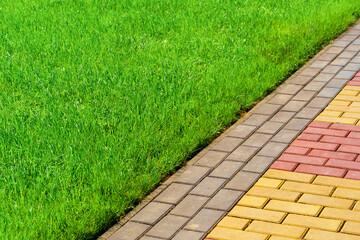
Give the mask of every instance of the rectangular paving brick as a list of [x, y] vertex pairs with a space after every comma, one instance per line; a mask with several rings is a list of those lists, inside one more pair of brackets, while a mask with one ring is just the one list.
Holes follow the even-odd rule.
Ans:
[[176, 206], [170, 213], [170, 214], [182, 216], [190, 218], [194, 216], [205, 204], [209, 199], [208, 197], [192, 195], [187, 195], [180, 203], [176, 205]]
[[123, 226], [121, 228], [108, 238], [108, 240], [133, 240], [138, 238], [150, 228], [150, 225], [140, 223], [132, 222], [128, 222]]
[[310, 120], [308, 119], [302, 119], [294, 118], [288, 122], [285, 126], [284, 129], [295, 130], [301, 130], [305, 128], [310, 122]]
[[292, 213], [306, 215], [312, 216], [316, 216], [320, 211], [321, 210], [321, 206], [305, 204], [290, 202], [279, 200], [270, 200], [264, 209], [266, 209], [276, 211]]
[[238, 125], [235, 129], [230, 132], [228, 136], [241, 138], [245, 138], [249, 136], [254, 130], [255, 132], [256, 127], [255, 126], [243, 125]]
[[254, 208], [242, 206], [237, 205], [230, 211], [228, 215], [231, 216], [242, 218], [243, 218], [268, 221], [272, 222], [279, 223], [283, 220], [286, 215], [287, 214], [283, 212]]
[[326, 66], [322, 72], [325, 73], [329, 73], [334, 74], [338, 72], [339, 72], [342, 67], [343, 66], [332, 65], [328, 65], [327, 68]]
[[224, 161], [215, 169], [210, 173], [210, 176], [224, 178], [230, 179], [231, 177], [241, 169], [244, 164], [244, 162], [230, 161]]
[[321, 175], [337, 177], [342, 177], [345, 175], [346, 171], [347, 170], [337, 168], [329, 167], [318, 166], [305, 164], [301, 164], [294, 170], [297, 172], [314, 174]]
[[328, 73], [320, 73], [319, 75], [315, 77], [313, 81], [326, 82], [328, 82], [333, 78], [334, 74]]
[[196, 184], [208, 174], [210, 170], [210, 168], [197, 166], [190, 166], [187, 170], [178, 177], [175, 181], [177, 182], [191, 184]]
[[[265, 171], [272, 163], [275, 159], [274, 157], [256, 156], [254, 156], [243, 168], [244, 171], [247, 171], [261, 173]], [[360, 162], [359, 163], [360, 165]]]
[[288, 102], [281, 110], [283, 111], [298, 112], [301, 108], [305, 106], [307, 102], [303, 101], [300, 101], [292, 100]]
[[325, 150], [335, 150], [338, 148], [339, 144], [329, 143], [315, 142], [299, 140], [295, 140], [292, 144], [292, 146], [302, 147], [307, 148], [311, 148]]
[[301, 90], [303, 91], [301, 91], [297, 94], [294, 96], [292, 100], [304, 101], [308, 101], [314, 97], [317, 92], [315, 91]]
[[189, 219], [184, 217], [171, 215], [167, 215], [147, 233], [147, 235], [157, 237], [169, 239], [170, 238], [178, 231], [180, 230], [180, 229]]
[[338, 152], [322, 150], [317, 149], [312, 149], [308, 155], [309, 156], [321, 157], [328, 158], [340, 159], [345, 160], [352, 161], [354, 160], [356, 156], [355, 154]]
[[221, 218], [224, 214], [226, 212], [210, 209], [202, 209], [184, 228], [184, 229], [189, 230], [191, 230], [203, 232], [208, 232]]
[[282, 129], [281, 131], [274, 136], [271, 140], [273, 142], [290, 143], [296, 138], [299, 133], [298, 131], [294, 130]]
[[216, 166], [225, 159], [225, 158], [228, 154], [224, 152], [214, 151], [209, 151], [199, 160], [197, 161], [195, 165], [202, 166], [210, 168], [212, 168]]
[[195, 240], [199, 240], [203, 239], [204, 235], [204, 233], [192, 231], [182, 230], [176, 234], [172, 240], [183, 240], [188, 239]]
[[284, 111], [280, 111], [274, 115], [270, 120], [270, 121], [275, 122], [279, 122], [283, 123], [287, 122], [293, 117], [295, 113], [293, 112]]
[[300, 74], [300, 76], [316, 76], [321, 70], [321, 68], [315, 68], [307, 67], [309, 68], [305, 68]]
[[334, 187], [330, 186], [317, 185], [313, 184], [297, 182], [287, 181], [282, 185], [281, 189], [286, 190], [299, 192], [304, 193], [308, 193], [322, 195], [329, 196], [332, 192], [334, 189]]
[[298, 118], [303, 118], [312, 120], [313, 119], [321, 112], [321, 109], [305, 107], [306, 108], [304, 108], [298, 113], [297, 113], [295, 117]]
[[318, 96], [321, 97], [325, 97], [330, 98], [334, 97], [339, 93], [340, 89], [336, 88], [326, 87], [324, 89], [319, 92]]
[[305, 133], [307, 133], [318, 134], [331, 136], [344, 137], [349, 133], [349, 131], [341, 130], [325, 129], [313, 127], [310, 126], [303, 131]]
[[289, 84], [286, 85], [278, 90], [279, 93], [290, 94], [296, 94], [302, 87], [301, 85]]
[[[296, 76], [295, 78], [291, 79], [288, 80], [289, 83], [300, 85], [306, 85], [310, 80], [311, 82], [312, 78], [311, 76]], [[326, 60], [325, 58], [324, 60]]]
[[279, 131], [279, 130], [283, 125], [283, 123], [277, 122], [267, 121], [269, 122], [264, 123], [257, 131], [257, 132], [262, 133], [270, 134], [274, 134]]
[[267, 103], [268, 104], [261, 105], [261, 107], [255, 109], [255, 113], [267, 115], [272, 115], [276, 113], [280, 108], [282, 105], [271, 104]]
[[314, 108], [320, 108], [322, 109], [326, 107], [332, 99], [331, 98], [315, 97], [307, 106], [307, 107]]
[[273, 135], [261, 133], [254, 133], [242, 144], [245, 146], [256, 147], [258, 148], [263, 146], [272, 136]]
[[341, 168], [356, 170], [360, 170], [360, 162], [356, 162], [340, 160], [336, 159], [330, 159], [326, 164], [325, 166]]
[[291, 99], [292, 95], [286, 94], [277, 94], [268, 102], [272, 104], [277, 104], [281, 105], [285, 104]]
[[305, 232], [306, 228], [302, 227], [279, 224], [278, 224], [267, 222], [258, 221], [254, 221], [248, 226], [247, 231], [262, 233], [280, 236], [295, 238], [300, 239], [301, 237]]
[[333, 207], [337, 208], [350, 209], [354, 201], [346, 199], [332, 197], [316, 195], [317, 194], [310, 194], [304, 193], [298, 201], [299, 203], [303, 203], [317, 205], [322, 206]]
[[204, 196], [209, 196], [207, 197], [213, 196], [218, 189], [224, 184], [226, 180], [218, 178], [210, 177], [205, 177], [191, 192], [191, 194], [199, 195]]
[[171, 183], [168, 187], [155, 198], [155, 201], [168, 203], [175, 204], [179, 202], [193, 187], [192, 185], [176, 183]]
[[134, 216], [131, 220], [134, 221], [152, 225], [154, 224], [172, 208], [173, 206], [172, 204], [155, 202], [151, 202], [146, 206]]
[[246, 146], [241, 145], [233, 152], [226, 158], [229, 160], [231, 160], [244, 162], [248, 160], [250, 158], [257, 152], [259, 148], [258, 147], [254, 147]]
[[214, 209], [226, 211], [231, 209], [236, 203], [239, 199], [239, 198], [245, 193], [241, 191], [237, 191], [226, 189], [222, 189], [206, 204], [205, 208], [209, 208]]
[[220, 141], [217, 145], [213, 147], [213, 150], [229, 152], [233, 151], [242, 141], [243, 143], [243, 139], [236, 138], [230, 137], [226, 137]]
[[290, 214], [284, 219], [284, 224], [293, 225], [304, 227], [320, 229], [331, 231], [337, 231], [339, 230], [342, 223], [342, 221], [338, 220], [331, 219], [327, 219], [315, 217], [299, 215], [295, 214]]
[[259, 176], [259, 174], [250, 172], [241, 171], [235, 175], [232, 180], [231, 180], [226, 184], [225, 188], [237, 190], [241, 191], [245, 191], [249, 189], [252, 186]]
[[311, 81], [313, 82], [311, 82], [304, 87], [304, 91], [305, 90], [320, 91], [327, 83], [327, 82]]
[[345, 177], [345, 178], [349, 179], [353, 179], [360, 180], [360, 171], [349, 170]]
[[254, 186], [248, 191], [246, 195], [262, 197], [274, 199], [289, 201], [295, 201], [301, 194], [296, 192], [290, 191], [273, 189], [264, 187], [260, 187]]
[[324, 165], [327, 160], [326, 158], [314, 157], [305, 156], [299, 155], [289, 154], [285, 153], [279, 157], [278, 160], [283, 161], [299, 163], [311, 164], [316, 165]]
[[304, 155], [310, 151], [310, 147], [299, 147], [291, 145], [283, 152], [285, 153], [289, 153], [293, 154]]
[[215, 229], [211, 231], [209, 235], [208, 234], [209, 239], [207, 238], [204, 240], [221, 239], [227, 240], [238, 239], [244, 239], [259, 240], [263, 240], [267, 239], [268, 236], [265, 234], [255, 233], [242, 231], [237, 229], [226, 228], [222, 227], [216, 227]]
[[277, 157], [287, 148], [288, 144], [276, 142], [268, 142], [258, 153], [258, 155], [270, 157]]
[[244, 121], [243, 125], [258, 126], [259, 126], [266, 122], [270, 117], [267, 115], [257, 114], [253, 114], [245, 121]]
[[278, 160], [276, 161], [272, 164], [270, 168], [273, 169], [288, 171], [294, 171], [298, 164], [299, 163], [290, 162], [286, 162]]

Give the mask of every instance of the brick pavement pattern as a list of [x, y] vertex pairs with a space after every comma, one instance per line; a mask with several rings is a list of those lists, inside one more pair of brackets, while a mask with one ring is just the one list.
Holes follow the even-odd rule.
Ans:
[[121, 240], [153, 240], [157, 239], [194, 240], [207, 238], [212, 239], [292, 239], [296, 238], [317, 239], [360, 239], [360, 183], [359, 179], [360, 149], [360, 113], [360, 77], [357, 73], [360, 69], [360, 21], [351, 27], [304, 66], [227, 130], [171, 177], [163, 183], [129, 214], [123, 218], [98, 239]]

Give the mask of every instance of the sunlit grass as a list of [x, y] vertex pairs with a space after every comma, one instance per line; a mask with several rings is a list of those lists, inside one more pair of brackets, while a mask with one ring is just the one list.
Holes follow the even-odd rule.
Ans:
[[256, 1], [186, 0], [125, 0], [121, 1], [99, 0], [2, 0], [0, 7], [0, 239], [78, 239], [96, 236], [152, 189], [162, 178], [234, 120], [241, 109], [247, 108], [282, 81], [322, 47], [357, 19], [360, 13], [358, 0], [260, 0]]

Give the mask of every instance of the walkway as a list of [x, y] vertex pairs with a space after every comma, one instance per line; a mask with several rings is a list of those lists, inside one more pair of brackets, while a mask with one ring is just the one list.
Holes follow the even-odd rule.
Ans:
[[102, 236], [101, 239], [118, 240], [140, 239], [145, 240], [166, 239], [183, 240], [212, 239], [226, 240], [245, 239], [268, 239], [272, 240], [289, 239], [360, 239], [360, 71], [360, 21], [329, 45], [284, 83], [193, 159], [183, 168], [159, 187], [131, 213]]

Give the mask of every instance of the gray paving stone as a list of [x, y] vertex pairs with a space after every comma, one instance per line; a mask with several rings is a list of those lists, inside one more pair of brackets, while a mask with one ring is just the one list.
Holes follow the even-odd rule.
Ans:
[[298, 101], [292, 100], [286, 104], [282, 109], [282, 111], [290, 111], [295, 112], [299, 111], [302, 107], [306, 105], [307, 102], [303, 101]]
[[222, 151], [229, 152], [233, 151], [242, 141], [243, 143], [243, 139], [230, 137], [226, 137], [220, 141], [216, 146], [214, 146], [212, 150]]
[[[360, 55], [355, 57], [351, 60], [351, 63], [360, 63]], [[359, 44], [359, 46], [360, 46], [360, 45]]]
[[298, 131], [302, 130], [309, 124], [311, 120], [307, 119], [304, 119], [294, 118], [290, 120], [288, 124], [285, 125], [284, 129], [294, 130], [298, 130]]
[[203, 166], [211, 168], [213, 168], [219, 164], [227, 155], [227, 153], [216, 151], [209, 151], [199, 160], [194, 164], [197, 166]]
[[211, 177], [207, 177], [201, 181], [191, 192], [191, 194], [205, 196], [210, 197], [214, 195], [215, 193], [226, 181], [225, 179]]
[[276, 142], [269, 142], [259, 151], [258, 155], [263, 156], [273, 157], [275, 158], [279, 156], [288, 146], [288, 144]]
[[277, 142], [286, 143], [290, 143], [298, 136], [299, 132], [300, 131], [294, 130], [283, 129], [273, 137], [272, 141]]
[[140, 223], [133, 222], [129, 221], [131, 222], [128, 222], [112, 235], [107, 239], [110, 240], [134, 240], [141, 236], [144, 233], [150, 228], [150, 225], [148, 225]]
[[318, 108], [322, 109], [326, 107], [332, 99], [330, 98], [317, 97], [313, 99], [307, 106], [307, 107], [312, 108]]
[[131, 220], [132, 221], [139, 222], [152, 225], [156, 223], [159, 219], [169, 211], [173, 206], [172, 204], [163, 203], [155, 202], [151, 202], [146, 206], [134, 216]]
[[238, 125], [234, 130], [230, 132], [228, 136], [241, 138], [245, 138], [249, 136], [254, 130], [255, 132], [256, 126], [252, 126], [246, 125], [240, 124], [242, 125]]
[[255, 155], [244, 167], [243, 170], [245, 171], [261, 173], [265, 171], [275, 160], [275, 158], [273, 157], [268, 157]]
[[328, 66], [324, 68], [322, 72], [325, 73], [335, 73], [339, 72], [342, 67], [343, 66], [332, 65], [328, 65]]
[[[323, 54], [317, 59], [322, 60], [326, 60], [330, 61], [334, 59], [337, 55], [338, 54], [325, 53]], [[337, 41], [338, 43], [336, 44], [342, 45], [340, 44], [346, 43], [347, 46], [348, 44], [348, 42], [342, 41]]]
[[239, 198], [245, 193], [241, 191], [237, 191], [226, 189], [221, 189], [205, 206], [205, 208], [209, 208], [213, 209], [226, 211], [231, 209], [237, 202]]
[[325, 86], [326, 82], [324, 82], [314, 81], [310, 83], [306, 86], [305, 86], [304, 90], [309, 90], [318, 91], [320, 90]]
[[258, 177], [260, 177], [260, 174], [251, 172], [241, 171], [240, 170], [233, 178], [233, 179], [228, 182], [225, 187], [227, 189], [231, 189], [241, 191], [246, 191], [253, 185], [256, 180], [257, 182]]
[[283, 105], [289, 101], [292, 96], [293, 95], [283, 94], [277, 94], [268, 102], [274, 104], [278, 104]]
[[355, 56], [356, 54], [356, 52], [350, 51], [345, 51], [341, 53], [338, 57], [339, 58], [349, 59], [349, 60]]
[[260, 133], [253, 133], [243, 144], [244, 146], [257, 147], [262, 147], [272, 136], [272, 135]]
[[326, 82], [330, 81], [334, 76], [334, 74], [328, 73], [320, 73], [319, 75], [315, 77], [313, 81]]
[[358, 39], [354, 40], [353, 44], [360, 44], [360, 38], [356, 38]]
[[269, 116], [265, 115], [258, 114], [254, 114], [252, 115], [243, 123], [244, 125], [259, 126], [261, 125], [269, 119]]
[[277, 91], [280, 93], [295, 95], [302, 87], [301, 85], [289, 84], [286, 85], [282, 88]]
[[360, 64], [353, 63], [349, 63], [349, 64], [345, 66], [343, 70], [348, 71], [359, 71], [360, 69]]
[[294, 96], [293, 100], [305, 101], [309, 101], [317, 92], [315, 91], [311, 91], [303, 90], [298, 93], [298, 94]]
[[178, 204], [176, 206], [169, 214], [178, 215], [191, 218], [192, 217], [200, 210], [209, 199], [208, 197], [192, 195], [188, 195]]
[[[345, 47], [349, 45], [349, 41], [336, 40], [333, 44], [332, 42], [332, 46], [341, 47]], [[335, 56], [337, 55], [335, 54], [334, 54]]]
[[312, 77], [310, 76], [296, 76], [296, 77], [290, 80], [289, 81], [288, 79], [289, 83], [300, 85], [304, 85], [308, 83], [310, 80], [311, 82]]
[[244, 162], [230, 161], [224, 161], [215, 169], [210, 173], [210, 176], [224, 178], [228, 179], [232, 177], [235, 173], [239, 171], [244, 164]]
[[310, 68], [323, 68], [330, 62], [328, 61], [317, 60], [313, 62], [310, 66]]
[[346, 33], [349, 35], [359, 36], [360, 32], [360, 30], [353, 29], [350, 31]]
[[268, 121], [268, 122], [265, 123], [256, 131], [260, 133], [272, 134], [276, 133], [284, 124], [284, 123]]
[[274, 114], [280, 109], [281, 105], [278, 105], [266, 103], [266, 104], [260, 106], [262, 107], [257, 108], [255, 112], [256, 113], [266, 115], [272, 115]]
[[330, 81], [326, 86], [328, 88], [336, 88], [341, 89], [346, 85], [347, 81], [348, 80], [340, 79], [334, 79]]
[[346, 41], [350, 41], [350, 42], [357, 38], [356, 36], [346, 34], [345, 36], [341, 37], [340, 41], [341, 40]]
[[293, 117], [295, 113], [294, 112], [280, 111], [274, 115], [270, 120], [271, 121], [275, 122], [279, 122], [283, 123], [288, 122], [291, 118], [292, 117]]
[[348, 51], [352, 51], [356, 52], [360, 51], [360, 44], [353, 44], [349, 45], [345, 50]]
[[253, 147], [245, 146], [241, 145], [232, 153], [225, 159], [230, 160], [244, 162], [246, 161], [254, 155], [259, 148], [257, 147]]
[[186, 230], [191, 230], [203, 232], [208, 232], [222, 217], [225, 213], [224, 211], [220, 211], [211, 209], [203, 209], [183, 228]]
[[174, 238], [171, 239], [173, 240], [202, 240], [205, 235], [204, 233], [192, 231], [184, 230], [182, 230], [176, 234]]
[[295, 117], [298, 118], [303, 118], [312, 120], [313, 119], [321, 113], [322, 109], [316, 108], [312, 108], [307, 107], [303, 108], [299, 113], [297, 113]]
[[320, 72], [322, 68], [313, 68], [307, 67], [309, 68], [305, 68], [300, 74], [300, 76], [315, 76]]
[[195, 184], [197, 183], [203, 178], [207, 175], [210, 170], [210, 168], [197, 166], [190, 166], [189, 168], [176, 179], [175, 178], [175, 182], [186, 183], [191, 184]]
[[343, 51], [343, 47], [331, 47], [325, 52], [328, 53], [338, 54], [341, 53]]
[[331, 88], [327, 87], [325, 88], [319, 92], [318, 96], [321, 97], [328, 97], [332, 98], [336, 96], [339, 93], [340, 89], [338, 88]]
[[343, 70], [341, 71], [337, 74], [335, 78], [342, 79], [350, 79], [357, 73], [354, 71], [345, 71]]
[[181, 229], [180, 228], [190, 219], [184, 217], [172, 215], [167, 215], [148, 232], [147, 235], [157, 237], [169, 239], [170, 238], [177, 232]]
[[175, 204], [179, 202], [193, 187], [192, 185], [176, 183], [171, 183], [168, 187], [155, 198], [155, 201], [168, 203]]
[[164, 240], [164, 238], [161, 238], [148, 236], [144, 235], [146, 236], [140, 238], [140, 240]]
[[350, 60], [350, 58], [337, 58], [330, 64], [340, 66], [345, 66]]

